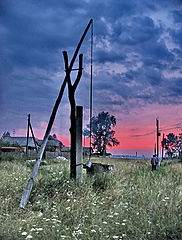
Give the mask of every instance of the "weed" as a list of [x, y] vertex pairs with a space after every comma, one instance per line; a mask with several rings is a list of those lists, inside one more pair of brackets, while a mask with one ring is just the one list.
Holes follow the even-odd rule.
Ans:
[[[106, 163], [115, 164], [115, 169], [113, 172], [100, 174], [89, 178], [84, 171], [83, 178], [81, 182], [74, 181], [69, 179], [69, 162], [56, 162], [49, 160], [47, 165], [42, 165], [39, 172], [28, 204], [25, 210], [19, 209], [18, 205], [24, 188], [31, 171], [24, 162], [18, 160], [10, 161], [0, 161], [0, 168], [1, 183], [0, 188], [0, 239], [5, 240], [20, 240], [27, 239], [46, 240], [51, 239], [55, 240], [66, 239], [92, 240], [118, 239], [135, 240], [139, 239], [144, 240], [161, 240], [165, 239], [170, 240], [178, 240], [182, 238], [181, 219], [181, 200], [182, 192], [181, 185], [182, 181], [181, 178], [182, 168], [180, 163], [174, 163], [170, 165], [162, 166], [155, 172], [151, 172], [150, 165], [147, 161], [139, 162], [123, 160], [103, 159]], [[96, 162], [100, 160], [94, 159]]]

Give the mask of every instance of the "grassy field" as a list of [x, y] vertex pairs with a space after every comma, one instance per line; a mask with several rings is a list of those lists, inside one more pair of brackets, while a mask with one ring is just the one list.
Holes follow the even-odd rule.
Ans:
[[64, 239], [87, 240], [91, 239], [95, 240], [99, 239], [103, 240], [108, 239], [149, 240], [173, 240], [182, 239], [181, 209], [182, 189], [182, 182], [181, 178], [182, 168], [182, 163], [175, 163], [162, 166], [155, 172], [151, 172], [149, 161], [142, 161], [114, 159], [94, 159], [95, 162], [101, 161], [105, 163], [115, 164], [115, 170], [110, 173], [100, 174], [94, 177], [87, 177], [84, 169], [83, 180], [79, 183], [69, 179], [69, 162], [57, 162], [53, 160], [49, 160], [47, 165], [41, 166], [29, 203], [26, 209], [20, 209], [18, 205], [24, 188], [31, 171], [31, 167], [27, 166], [23, 161], [13, 160], [0, 162], [0, 240], [21, 240], [25, 239], [46, 240], [59, 240]]

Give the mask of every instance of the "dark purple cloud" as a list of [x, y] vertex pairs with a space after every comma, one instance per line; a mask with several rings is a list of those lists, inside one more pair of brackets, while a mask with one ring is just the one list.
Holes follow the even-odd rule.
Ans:
[[[144, 0], [138, 1], [110, 0], [106, 1], [96, 0], [69, 0], [55, 1], [41, 0], [37, 1], [33, 0], [27, 1], [17, 0], [15, 5], [14, 0], [0, 0], [0, 57], [0, 108], [2, 116], [0, 124], [2, 129], [14, 128], [14, 123], [10, 120], [14, 117], [19, 127], [23, 117], [30, 113], [39, 116], [39, 121], [48, 119], [53, 105], [64, 77], [64, 67], [62, 55], [62, 50], [67, 50], [70, 58], [90, 18], [94, 18], [94, 111], [105, 110], [118, 111], [116, 107], [120, 107], [125, 111], [129, 111], [133, 108], [141, 105], [154, 103], [165, 104], [181, 104], [182, 98], [182, 52], [181, 48], [182, 40], [182, 33], [181, 29], [182, 17], [181, 1], [177, 0], [173, 1], [156, 0], [151, 2]], [[90, 31], [82, 46], [81, 51], [84, 55], [84, 74], [76, 94], [78, 103], [84, 105], [88, 112], [89, 102], [89, 67]], [[66, 92], [62, 105], [68, 104]]]

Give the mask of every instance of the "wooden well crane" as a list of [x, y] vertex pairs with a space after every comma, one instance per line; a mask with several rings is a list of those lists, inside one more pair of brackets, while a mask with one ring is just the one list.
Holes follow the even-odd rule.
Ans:
[[81, 53], [79, 56], [79, 65], [78, 74], [74, 84], [71, 83], [70, 76], [72, 70], [76, 70], [72, 68], [76, 59], [81, 46], [88, 31], [90, 27], [93, 23], [93, 20], [91, 19], [88, 24], [77, 46], [69, 65], [68, 60], [67, 52], [65, 50], [63, 53], [65, 63], [65, 67], [66, 75], [60, 89], [59, 94], [57, 98], [51, 114], [43, 140], [42, 144], [37, 154], [37, 159], [32, 171], [32, 172], [28, 180], [28, 182], [25, 188], [19, 205], [21, 208], [25, 208], [26, 205], [29, 199], [31, 191], [37, 175], [39, 167], [42, 161], [43, 154], [45, 150], [46, 145], [55, 119], [58, 108], [62, 99], [66, 84], [68, 84], [69, 97], [71, 108], [71, 131], [70, 129], [71, 137], [71, 148], [70, 171], [70, 175], [72, 178], [76, 178], [76, 167], [75, 153], [76, 149], [75, 140], [76, 142], [75, 135], [75, 108], [76, 104], [74, 98], [74, 94], [79, 82], [81, 78], [82, 72], [83, 56]]

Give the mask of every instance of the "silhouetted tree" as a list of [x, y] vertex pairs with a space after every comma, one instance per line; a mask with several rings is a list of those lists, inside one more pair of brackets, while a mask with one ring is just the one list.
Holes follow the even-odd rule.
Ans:
[[169, 133], [169, 134], [165, 136], [167, 137], [163, 139], [162, 144], [162, 145], [167, 152], [168, 156], [172, 158], [174, 154], [175, 153], [179, 153], [179, 144], [180, 142], [177, 135], [176, 137], [174, 133]]
[[[91, 137], [93, 140], [92, 145], [95, 150], [96, 148], [96, 152], [101, 155], [105, 155], [106, 153], [106, 146], [111, 146], [109, 147], [116, 146], [119, 144], [119, 141], [114, 137], [115, 133], [115, 131], [111, 129], [116, 126], [116, 120], [115, 116], [111, 115], [107, 112], [105, 112], [103, 111], [96, 116], [92, 117], [91, 122]], [[88, 124], [86, 128], [85, 130], [84, 128], [84, 135], [89, 137], [90, 135], [90, 124]]]

